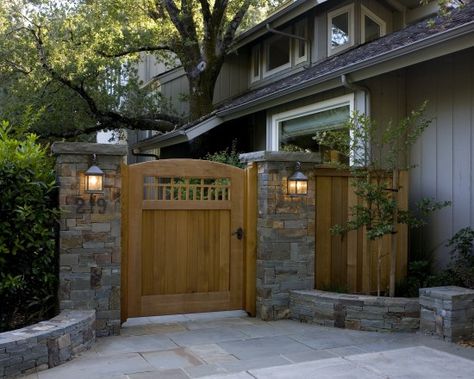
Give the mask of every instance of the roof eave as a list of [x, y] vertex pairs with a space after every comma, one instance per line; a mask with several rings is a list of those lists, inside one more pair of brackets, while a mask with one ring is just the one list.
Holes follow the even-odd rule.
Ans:
[[300, 0], [293, 3], [284, 8], [280, 11], [272, 15], [260, 23], [239, 35], [236, 39], [232, 47], [234, 51], [250, 43], [270, 32], [266, 28], [266, 24], [271, 24], [273, 28], [279, 27], [298, 16], [319, 5], [326, 2], [328, 0], [314, 0], [308, 1]]
[[[267, 103], [273, 99], [285, 97], [287, 95], [304, 90], [304, 89], [325, 83], [339, 77], [344, 74], [350, 74], [374, 67], [395, 60], [399, 61], [397, 65], [393, 64], [390, 70], [394, 70], [449, 54], [467, 48], [474, 46], [474, 38], [468, 34], [474, 33], [474, 21], [470, 22], [444, 32], [433, 35], [409, 45], [400, 47], [379, 55], [360, 62], [354, 63], [328, 73], [324, 75], [301, 83], [283, 90], [274, 92], [234, 107], [216, 112], [217, 116], [228, 119], [233, 119], [256, 111], [256, 106]], [[421, 54], [413, 55], [423, 50], [427, 50], [434, 47], [440, 47], [443, 43], [450, 42], [457, 39], [462, 40], [460, 44], [445, 47], [439, 50], [434, 54]], [[375, 74], [364, 77], [353, 78], [353, 80], [362, 80], [372, 76], [380, 75], [380, 71]], [[246, 113], [246, 109], [252, 110]], [[408, 55], [412, 55], [406, 59]]]

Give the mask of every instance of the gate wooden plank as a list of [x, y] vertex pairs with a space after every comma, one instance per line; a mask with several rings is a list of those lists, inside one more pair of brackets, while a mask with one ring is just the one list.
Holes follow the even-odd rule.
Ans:
[[154, 238], [150, 238], [146, 236], [153, 236], [155, 231], [155, 216], [153, 211], [144, 211], [142, 217], [143, 221], [142, 228], [142, 261], [143, 263], [141, 272], [142, 278], [142, 294], [149, 295], [156, 293], [154, 286], [154, 274], [153, 270], [154, 264], [154, 260], [155, 243]]
[[120, 172], [121, 172], [122, 188], [120, 202], [121, 200], [121, 321], [122, 323], [126, 321], [128, 317], [128, 267], [129, 245], [128, 234], [129, 226], [129, 217], [128, 213], [129, 209], [128, 166], [122, 162]]
[[230, 291], [230, 231], [230, 217], [229, 212], [225, 211], [221, 211], [219, 214], [219, 233], [220, 237], [219, 242], [219, 263], [218, 270], [219, 274], [218, 291]]
[[189, 217], [189, 211], [173, 211], [176, 215], [176, 239], [177, 243], [176, 250], [176, 264], [175, 285], [176, 293], [186, 293], [186, 272], [188, 252], [188, 242], [187, 240], [188, 236], [187, 227], [188, 229], [187, 217]]
[[331, 276], [331, 235], [329, 230], [331, 227], [331, 204], [332, 182], [331, 177], [316, 177], [316, 228], [317, 232], [316, 245], [316, 255], [315, 259], [316, 271], [316, 288], [321, 289], [330, 285]]
[[[408, 246], [408, 226], [405, 224], [397, 224], [397, 235], [398, 240], [397, 247], [397, 255], [396, 276], [396, 280], [400, 281], [401, 280], [406, 277], [407, 273], [408, 251], [406, 247]], [[408, 210], [408, 201], [409, 179], [409, 172], [406, 170], [404, 170], [399, 172], [399, 181], [400, 189], [398, 193], [398, 197], [399, 205], [400, 209], [404, 210]]]
[[[348, 232], [347, 237], [347, 287], [350, 292], [358, 292], [357, 276], [358, 277], [357, 271], [358, 265], [357, 267], [358, 257], [357, 255], [358, 251], [358, 230], [353, 230]], [[357, 197], [355, 194], [349, 178], [347, 188], [347, 208], [349, 209], [357, 205]], [[348, 213], [348, 218], [352, 217]]]

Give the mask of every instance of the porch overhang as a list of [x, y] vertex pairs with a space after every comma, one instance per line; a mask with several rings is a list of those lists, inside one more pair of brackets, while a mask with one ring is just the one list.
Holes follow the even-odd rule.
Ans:
[[149, 149], [161, 148], [178, 144], [190, 141], [212, 129], [222, 124], [225, 120], [222, 118], [214, 115], [194, 125], [187, 128], [183, 127], [171, 132], [155, 136], [137, 143], [132, 147], [141, 151], [145, 151]]

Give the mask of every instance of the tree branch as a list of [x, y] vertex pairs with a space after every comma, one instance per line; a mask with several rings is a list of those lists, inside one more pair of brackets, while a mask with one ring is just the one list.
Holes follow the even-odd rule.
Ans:
[[243, 19], [251, 3], [251, 0], [244, 0], [244, 1], [239, 9], [236, 13], [231, 21], [228, 26], [226, 31], [220, 44], [219, 49], [221, 55], [225, 55], [234, 40], [235, 34]]
[[155, 119], [147, 118], [133, 118], [125, 116], [113, 111], [101, 111], [98, 107], [95, 101], [87, 92], [83, 80], [78, 85], [69, 79], [63, 77], [52, 68], [49, 64], [41, 35], [40, 27], [37, 34], [34, 30], [30, 30], [35, 40], [40, 61], [44, 70], [55, 80], [77, 93], [87, 104], [90, 111], [97, 121], [96, 125], [83, 129], [59, 133], [55, 135], [53, 132], [49, 134], [50, 136], [73, 137], [81, 134], [93, 132], [105, 129], [116, 129], [122, 127], [127, 127], [131, 129], [168, 131], [173, 130], [176, 126], [182, 123], [182, 119], [168, 114], [157, 114]]
[[116, 58], [125, 56], [130, 54], [142, 52], [149, 52], [167, 50], [173, 52], [174, 52], [174, 49], [170, 46], [172, 45], [160, 45], [158, 46], [145, 46], [127, 49], [120, 52], [114, 53], [109, 53], [102, 51], [98, 51], [98, 55], [99, 54], [104, 57], [111, 58]]

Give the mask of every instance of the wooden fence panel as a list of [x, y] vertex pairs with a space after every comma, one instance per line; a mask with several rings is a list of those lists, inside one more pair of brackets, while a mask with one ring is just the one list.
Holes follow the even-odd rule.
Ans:
[[[350, 216], [350, 208], [362, 200], [355, 195], [351, 182], [351, 177], [348, 172], [327, 168], [318, 168], [315, 173], [316, 187], [316, 217], [315, 288], [326, 290], [346, 290], [353, 293], [374, 293], [377, 288], [377, 241], [367, 241], [365, 229], [356, 230], [340, 235], [331, 235], [330, 228], [338, 224], [344, 224]], [[392, 238], [398, 238], [397, 247], [396, 280], [401, 280], [406, 276], [407, 268], [407, 253], [408, 233], [406, 225], [398, 225], [397, 234], [385, 236], [381, 242], [383, 254], [381, 269], [381, 291], [386, 291], [389, 285], [390, 267], [390, 252]], [[400, 171], [400, 189], [398, 193], [399, 208], [406, 209], [408, 205], [408, 175], [407, 171]]]

